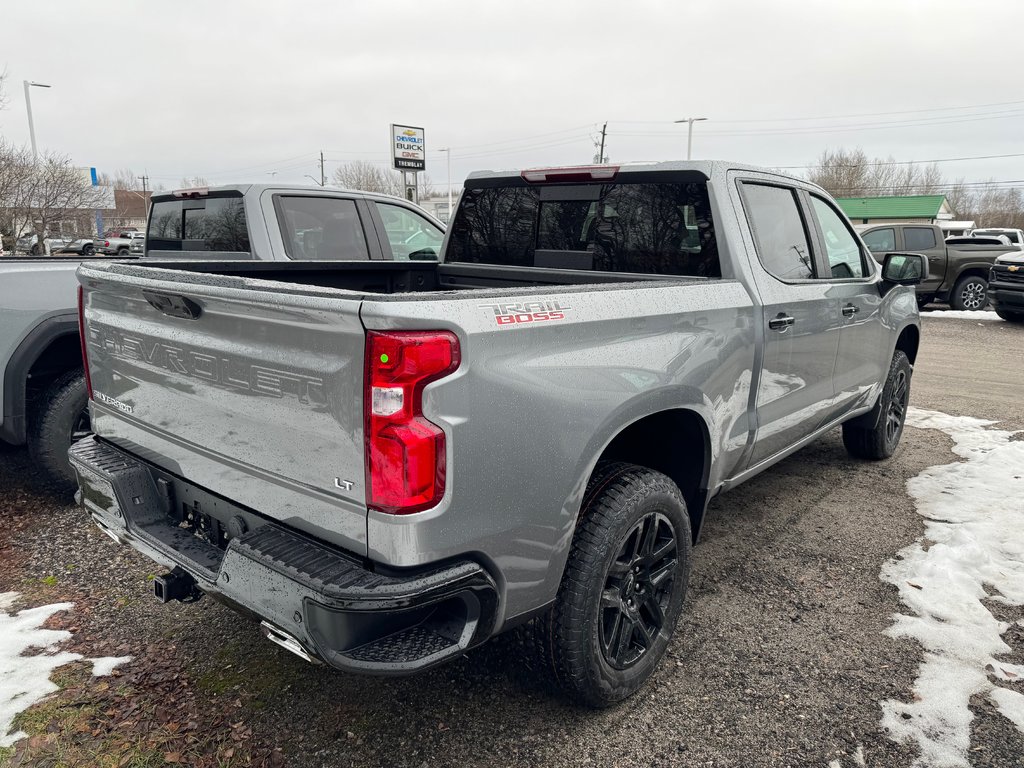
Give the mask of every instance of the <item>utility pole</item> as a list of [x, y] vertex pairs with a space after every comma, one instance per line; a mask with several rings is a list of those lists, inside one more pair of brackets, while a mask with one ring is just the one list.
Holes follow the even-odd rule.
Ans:
[[320, 185], [322, 187], [324, 187], [326, 182], [325, 178], [324, 161], [324, 155], [322, 150], [320, 153], [320, 178], [321, 176]]
[[143, 176], [137, 177], [142, 183], [143, 195], [144, 197], [148, 189], [147, 185], [148, 181], [148, 176], [144, 174]]
[[604, 153], [607, 125], [607, 121], [605, 121], [602, 127], [598, 162], [600, 164], [604, 164], [608, 161]]
[[447, 211], [448, 218], [446, 223], [451, 221], [452, 213], [452, 196], [451, 173], [451, 167], [450, 163], [451, 157], [451, 152], [450, 148], [442, 148], [437, 151], [446, 153], [447, 163], [447, 184], [448, 206]]
[[33, 87], [50, 88], [50, 85], [26, 80], [23, 81], [30, 136], [34, 163], [37, 162], [38, 153], [31, 105], [30, 88]]
[[692, 146], [693, 122], [705, 121], [709, 118], [703, 117], [699, 117], [697, 118], [686, 118], [674, 121], [676, 123], [687, 123], [688, 125], [687, 152], [686, 159], [691, 160]]

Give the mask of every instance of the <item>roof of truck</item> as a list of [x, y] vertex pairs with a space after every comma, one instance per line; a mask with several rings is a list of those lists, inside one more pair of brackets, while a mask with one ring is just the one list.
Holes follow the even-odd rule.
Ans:
[[718, 160], [682, 161], [642, 161], [618, 163], [609, 163], [604, 166], [583, 164], [578, 166], [543, 166], [473, 171], [467, 176], [467, 180], [491, 178], [503, 178], [520, 175], [525, 172], [548, 169], [591, 168], [617, 168], [617, 174], [682, 171], [695, 171], [710, 179], [714, 173], [729, 170], [740, 170], [778, 174], [770, 169], [741, 163]]
[[236, 184], [214, 185], [203, 187], [175, 189], [153, 194], [153, 198], [162, 200], [172, 198], [185, 192], [202, 192], [211, 193], [228, 191], [240, 193], [244, 195], [253, 194], [259, 194], [267, 190], [287, 192], [341, 192], [377, 199], [396, 200], [404, 202], [409, 202], [398, 196], [350, 189], [333, 185], [299, 184], [273, 183], [251, 183], [249, 184]]

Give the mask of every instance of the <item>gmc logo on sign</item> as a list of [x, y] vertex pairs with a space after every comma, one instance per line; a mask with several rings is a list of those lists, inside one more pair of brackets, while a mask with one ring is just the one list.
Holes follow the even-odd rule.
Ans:
[[533, 302], [486, 304], [479, 307], [493, 311], [497, 326], [515, 325], [520, 325], [530, 323], [565, 320], [565, 313], [571, 309], [557, 301], [535, 301]]

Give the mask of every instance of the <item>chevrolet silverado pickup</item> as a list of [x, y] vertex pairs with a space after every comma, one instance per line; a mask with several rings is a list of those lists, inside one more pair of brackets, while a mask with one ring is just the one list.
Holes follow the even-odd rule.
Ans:
[[1024, 323], [1024, 254], [1017, 252], [998, 257], [993, 265], [989, 278], [989, 295], [992, 306], [998, 316], [1008, 322]]
[[1008, 239], [1002, 243], [1002, 237], [990, 236], [953, 237], [943, 240], [943, 233], [937, 225], [891, 223], [859, 228], [862, 239], [877, 260], [881, 261], [888, 252], [916, 252], [926, 256], [929, 268], [927, 277], [916, 289], [919, 306], [923, 307], [936, 300], [948, 303], [954, 310], [976, 310], [984, 308], [988, 302], [988, 276], [993, 263], [999, 255], [1020, 252]]
[[850, 453], [874, 461], [893, 455], [902, 433], [920, 330], [913, 288], [927, 270], [921, 255], [890, 253], [879, 267], [827, 192], [800, 179], [719, 161], [480, 172], [469, 177], [437, 263], [84, 263], [78, 271], [94, 434], [71, 448], [82, 504], [103, 531], [170, 569], [153, 583], [161, 601], [211, 594], [259, 619], [266, 638], [303, 657], [356, 673], [403, 674], [435, 666], [520, 623], [537, 640], [546, 669], [571, 697], [587, 705], [606, 706], [637, 691], [664, 655], [683, 606], [691, 555], [710, 499], [759, 473], [839, 424]]
[[[153, 196], [150, 214], [147, 256], [174, 259], [320, 260], [435, 260], [443, 237], [443, 226], [419, 208], [403, 200], [387, 196], [312, 186], [245, 185], [185, 190]], [[77, 488], [66, 453], [70, 443], [89, 434], [86, 387], [79, 340], [75, 273], [82, 258], [50, 257], [37, 259], [3, 258], [0, 267], [0, 441], [28, 445], [35, 463], [58, 488]], [[110, 249], [117, 256], [133, 255], [124, 239], [124, 246]], [[120, 234], [135, 235], [132, 244], [143, 244], [142, 233], [125, 230]]]

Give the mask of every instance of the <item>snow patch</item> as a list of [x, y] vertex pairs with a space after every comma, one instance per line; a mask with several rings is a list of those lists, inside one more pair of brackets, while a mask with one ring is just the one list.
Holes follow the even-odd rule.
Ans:
[[[57, 690], [58, 686], [49, 679], [51, 674], [57, 667], [84, 658], [79, 654], [59, 651], [57, 645], [72, 637], [69, 631], [45, 629], [41, 626], [56, 613], [70, 610], [74, 604], [67, 602], [26, 609], [12, 615], [7, 613], [19, 597], [17, 592], [0, 593], [0, 747], [8, 747], [27, 734], [10, 730], [16, 715]], [[108, 675], [117, 665], [127, 662], [131, 657], [93, 659], [93, 676]], [[26, 654], [30, 649], [37, 649], [34, 653]]]
[[134, 657], [128, 656], [121, 657], [103, 657], [90, 660], [93, 666], [92, 675], [95, 677], [101, 677], [110, 675], [116, 667], [131, 660]]
[[982, 310], [941, 310], [937, 311], [924, 311], [919, 314], [923, 317], [930, 318], [941, 318], [964, 319], [1002, 321], [994, 311]]
[[901, 551], [882, 567], [881, 579], [896, 586], [909, 613], [895, 615], [889, 636], [913, 638], [926, 649], [910, 703], [890, 699], [882, 703], [882, 724], [895, 742], [917, 744], [921, 753], [914, 765], [932, 768], [960, 768], [969, 766], [971, 712], [968, 705], [973, 695], [987, 695], [1004, 715], [1024, 733], [1024, 696], [996, 684], [995, 680], [1018, 680], [1024, 669], [995, 658], [1012, 650], [1001, 637], [1011, 625], [996, 619], [986, 606], [986, 600], [1013, 606], [1024, 606], [1024, 536], [1020, 535], [1024, 521], [1024, 441], [1013, 441], [1014, 432], [989, 428], [994, 422], [913, 408], [908, 411], [907, 426], [940, 430], [954, 439], [953, 452], [965, 461], [928, 468], [907, 482], [907, 490], [926, 520], [924, 537]]

